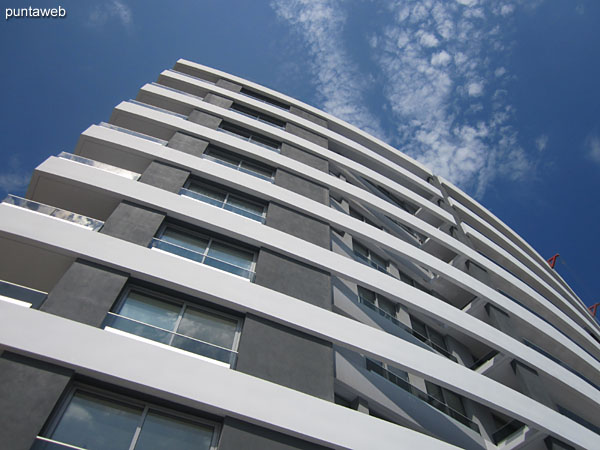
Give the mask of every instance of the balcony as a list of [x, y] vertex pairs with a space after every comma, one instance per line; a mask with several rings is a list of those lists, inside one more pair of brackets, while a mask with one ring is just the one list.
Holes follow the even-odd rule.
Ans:
[[58, 153], [59, 158], [70, 160], [78, 163], [94, 167], [104, 171], [112, 173], [137, 182], [141, 175], [137, 173], [101, 162], [95, 161], [91, 159], [69, 153], [65, 152]]
[[156, 238], [152, 238], [151, 247], [169, 253], [203, 264], [222, 270], [247, 279], [253, 281], [255, 277], [255, 272], [246, 268], [221, 259], [219, 259], [213, 256], [209, 256], [206, 252], [202, 253]]
[[62, 209], [47, 205], [9, 194], [3, 201], [3, 203], [17, 207], [29, 210], [33, 212], [50, 216], [62, 220], [68, 221], [82, 227], [97, 231], [103, 226], [104, 222]]
[[480, 434], [480, 430], [478, 425], [458, 411], [454, 409], [447, 404], [437, 399], [431, 395], [419, 389], [404, 379], [393, 373], [374, 361], [366, 358], [366, 366], [367, 370], [371, 371], [381, 376], [405, 391], [434, 407], [443, 413], [451, 417], [472, 430]]
[[47, 297], [47, 293], [5, 281], [0, 280], [0, 300], [2, 300], [28, 307], [38, 309]]

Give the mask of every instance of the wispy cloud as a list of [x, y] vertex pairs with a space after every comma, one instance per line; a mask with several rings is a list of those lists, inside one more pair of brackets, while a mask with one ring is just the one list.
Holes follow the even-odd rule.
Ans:
[[278, 16], [292, 24], [307, 47], [311, 57], [309, 66], [314, 77], [322, 108], [333, 115], [349, 122], [366, 131], [379, 137], [383, 137], [383, 132], [376, 117], [366, 107], [362, 97], [364, 91], [367, 86], [365, 81], [344, 44], [343, 32], [346, 19], [342, 3], [335, 0], [275, 0], [271, 4]]
[[588, 156], [595, 162], [600, 163], [600, 136], [594, 134], [587, 137], [585, 142], [585, 146], [588, 152]]
[[549, 137], [545, 134], [543, 134], [536, 138], [535, 143], [536, 148], [537, 148], [540, 152], [546, 149], [549, 139]]
[[[510, 78], [506, 65], [513, 44], [504, 33], [516, 11], [518, 0], [455, 0], [398, 0], [387, 3], [383, 13], [373, 8], [374, 19], [360, 17], [363, 24], [376, 24], [366, 31], [360, 30], [371, 49], [368, 56], [353, 53], [345, 26], [353, 10], [350, 4], [332, 0], [275, 0], [272, 4], [278, 16], [289, 22], [302, 39], [312, 57], [311, 69], [324, 109], [378, 136], [387, 136], [390, 143], [477, 196], [481, 196], [495, 177], [522, 178], [534, 165], [519, 143], [517, 132], [513, 125], [515, 109], [507, 100]], [[370, 85], [364, 81], [374, 79], [383, 85], [383, 103], [377, 111], [367, 108], [364, 94]], [[357, 60], [370, 57], [371, 73], [361, 73]]]
[[110, 0], [98, 5], [96, 5], [89, 15], [89, 24], [93, 26], [101, 26], [112, 20], [116, 20], [126, 27], [129, 27], [132, 23], [132, 15], [131, 8], [123, 2], [118, 0]]
[[28, 184], [30, 179], [31, 174], [28, 174], [17, 172], [14, 173], [9, 172], [5, 173], [0, 173], [0, 193], [4, 192], [5, 193], [22, 193]]

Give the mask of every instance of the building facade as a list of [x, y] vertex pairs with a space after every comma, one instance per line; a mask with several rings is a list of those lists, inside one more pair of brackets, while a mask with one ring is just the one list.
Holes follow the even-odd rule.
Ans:
[[10, 449], [310, 449], [333, 448], [370, 449], [426, 448], [587, 449], [600, 447], [600, 327], [574, 292], [523, 239], [461, 190], [386, 144], [332, 116], [258, 84], [181, 59], [131, 99], [116, 106], [109, 121], [84, 130], [74, 152], [52, 156], [35, 170], [25, 199], [9, 195], [0, 206], [0, 447]]

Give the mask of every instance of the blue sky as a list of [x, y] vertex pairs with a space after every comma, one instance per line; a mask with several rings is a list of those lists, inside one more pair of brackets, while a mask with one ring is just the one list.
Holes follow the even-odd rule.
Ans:
[[[275, 0], [271, 1], [181, 0], [176, 2], [117, 0], [87, 2], [66, 0], [59, 2], [40, 1], [30, 6], [65, 7], [68, 16], [63, 19], [9, 19], [0, 24], [1, 85], [0, 196], [23, 193], [34, 168], [50, 155], [73, 150], [80, 133], [91, 124], [109, 119], [112, 108], [124, 99], [135, 98], [138, 89], [182, 57], [244, 77], [307, 102], [372, 133], [425, 164], [465, 190], [515, 230], [545, 257], [560, 253], [565, 263], [556, 267], [588, 305], [600, 300], [599, 277], [600, 239], [598, 235], [600, 173], [600, 2], [593, 0], [411, 0], [397, 1]], [[30, 7], [20, 0], [9, 3], [2, 0], [2, 15], [7, 7]]]

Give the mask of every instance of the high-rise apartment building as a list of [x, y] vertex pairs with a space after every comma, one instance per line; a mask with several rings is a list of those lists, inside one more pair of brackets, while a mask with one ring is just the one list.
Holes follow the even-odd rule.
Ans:
[[4, 449], [397, 449], [401, 448], [538, 449], [600, 448], [600, 327], [568, 285], [524, 240], [460, 189], [384, 143], [326, 113], [254, 83], [183, 59], [139, 91], [136, 99], [119, 103], [109, 120], [84, 130], [74, 152], [50, 157], [35, 170], [25, 198], [9, 196], [0, 206], [0, 447]]

